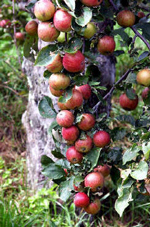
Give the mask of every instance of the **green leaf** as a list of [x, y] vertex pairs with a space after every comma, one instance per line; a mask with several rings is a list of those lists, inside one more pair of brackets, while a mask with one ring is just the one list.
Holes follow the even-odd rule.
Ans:
[[108, 157], [113, 163], [117, 163], [117, 162], [121, 161], [122, 157], [122, 149], [117, 147], [114, 147], [113, 150], [112, 148], [110, 152], [109, 150]]
[[52, 130], [58, 127], [58, 123], [54, 120], [51, 124], [48, 130], [48, 134], [52, 135]]
[[[70, 169], [70, 163], [65, 159], [61, 159], [59, 160], [58, 160], [54, 163], [57, 163], [55, 164], [62, 167], [63, 168], [64, 168]], [[65, 155], [65, 154], [64, 153], [64, 155]]]
[[55, 179], [53, 180], [59, 179], [65, 176], [66, 175], [64, 169], [59, 166], [58, 166], [54, 163], [50, 163], [50, 164], [43, 168], [42, 173], [44, 175], [50, 178], [51, 179]]
[[28, 10], [32, 9], [37, 1], [38, 0], [31, 0], [26, 6], [25, 4], [25, 8], [29, 9]]
[[135, 120], [133, 116], [129, 115], [119, 115], [121, 116], [117, 116], [116, 119], [122, 122], [126, 122], [131, 124], [131, 125], [135, 126]]
[[125, 33], [124, 28], [120, 28], [115, 30], [112, 32], [112, 35], [117, 35], [117, 33], [128, 46], [131, 42], [132, 40], [132, 38], [130, 38], [126, 32]]
[[70, 39], [68, 43], [66, 49], [65, 47], [65, 52], [70, 53], [75, 53], [81, 48], [83, 43], [82, 42], [81, 38], [74, 38]]
[[44, 96], [42, 100], [40, 102], [38, 107], [39, 109], [39, 111], [42, 117], [47, 118], [54, 118], [56, 117], [56, 113], [53, 107], [52, 101], [48, 96]]
[[70, 9], [70, 10], [74, 11], [75, 9], [75, 0], [64, 0], [64, 1], [66, 4]]
[[123, 165], [124, 165], [128, 162], [133, 160], [134, 159], [138, 156], [139, 152], [141, 149], [141, 148], [136, 145], [138, 144], [133, 144], [133, 146], [131, 148], [127, 149], [123, 155]]
[[67, 181], [63, 181], [60, 185], [59, 190], [60, 199], [66, 202], [70, 197], [72, 193], [70, 192], [74, 189], [73, 186], [74, 178], [76, 177], [72, 176], [70, 177], [72, 178], [65, 180]]
[[85, 159], [91, 163], [91, 167], [89, 171], [89, 173], [92, 169], [93, 171], [93, 168], [97, 165], [101, 150], [101, 148], [93, 148], [90, 152], [85, 155]]
[[138, 62], [146, 58], [147, 56], [148, 58], [149, 52], [150, 51], [144, 51], [139, 57], [137, 60], [137, 62]]
[[42, 48], [38, 54], [38, 55], [35, 62], [35, 66], [46, 66], [50, 64], [53, 60], [57, 54], [52, 53], [56, 50], [57, 50], [57, 45], [55, 44], [51, 44], [47, 46]]
[[46, 166], [50, 164], [50, 163], [54, 163], [52, 159], [49, 157], [45, 155], [42, 155], [41, 160], [41, 164], [44, 166]]
[[53, 74], [47, 70], [45, 70], [43, 75], [46, 79], [50, 79], [48, 78]]
[[56, 150], [52, 150], [51, 152], [54, 156], [55, 157], [59, 159], [64, 158], [64, 157], [61, 153], [60, 149], [54, 149]]
[[131, 177], [137, 180], [144, 180], [146, 177], [147, 179], [148, 165], [145, 161], [141, 161], [137, 164], [136, 165], [135, 169], [136, 168], [133, 172], [132, 171], [130, 175], [133, 176]]
[[126, 90], [126, 94], [129, 99], [134, 100], [136, 98], [136, 94], [132, 88]]
[[76, 18], [75, 20], [77, 24], [83, 27], [88, 24], [91, 20], [92, 16], [92, 12], [90, 8], [86, 7], [84, 7], [83, 10], [82, 15]]
[[136, 74], [134, 73], [129, 73], [129, 74], [125, 81], [127, 83], [136, 83]]
[[150, 156], [150, 142], [145, 142], [147, 143], [143, 143], [142, 146], [142, 150], [144, 154], [145, 159], [148, 160]]
[[66, 88], [65, 94], [64, 92], [63, 96], [60, 97], [58, 101], [62, 103], [66, 103], [70, 98], [71, 100], [72, 94], [72, 88], [68, 88], [67, 90]]
[[32, 62], [36, 61], [35, 60], [35, 58], [33, 52], [31, 52], [32, 49], [36, 50], [34, 51], [38, 50], [38, 38], [34, 36], [35, 37], [31, 36], [27, 36], [25, 40], [24, 46], [23, 48], [24, 56], [29, 60]]
[[118, 127], [116, 127], [112, 130], [113, 140], [121, 140], [125, 137], [127, 133], [126, 129]]

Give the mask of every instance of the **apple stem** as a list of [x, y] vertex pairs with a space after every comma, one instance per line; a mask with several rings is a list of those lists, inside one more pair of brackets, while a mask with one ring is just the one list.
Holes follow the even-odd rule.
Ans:
[[109, 0], [110, 3], [113, 7], [115, 11], [118, 11], [118, 8], [117, 7], [112, 0]]
[[135, 29], [136, 28], [132, 26], [131, 28], [134, 33], [144, 42], [149, 50], [150, 52], [150, 45], [146, 39]]

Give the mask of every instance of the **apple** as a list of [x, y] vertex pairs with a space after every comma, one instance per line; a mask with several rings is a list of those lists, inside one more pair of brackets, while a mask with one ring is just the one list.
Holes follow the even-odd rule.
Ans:
[[79, 86], [75, 86], [75, 89], [80, 91], [81, 92], [84, 99], [86, 100], [90, 98], [91, 97], [91, 93], [92, 93], [90, 85], [86, 84], [85, 85]]
[[79, 135], [79, 131], [77, 127], [75, 126], [71, 126], [67, 128], [63, 127], [62, 130], [62, 137], [67, 141], [76, 141]]
[[63, 58], [63, 65], [66, 70], [70, 72], [74, 72], [72, 73], [83, 71], [85, 67], [85, 58], [83, 54], [78, 50], [76, 53], [65, 53], [64, 57]]
[[55, 28], [52, 22], [41, 22], [40, 24], [39, 22], [38, 29], [38, 37], [42, 40], [46, 42], [51, 42], [55, 40], [56, 40], [59, 35], [60, 32]]
[[83, 97], [81, 93], [77, 90], [74, 88], [73, 87], [72, 95], [70, 99], [65, 103], [65, 105], [67, 108], [68, 109], [74, 109], [81, 106], [83, 102]]
[[85, 209], [83, 210], [89, 214], [95, 215], [96, 214], [100, 211], [101, 205], [101, 203], [99, 199], [95, 199], [94, 201], [90, 203], [87, 207], [83, 208]]
[[141, 70], [140, 70], [137, 75], [136, 79], [138, 83], [144, 86], [149, 87], [150, 85], [150, 69], [146, 68]]
[[99, 6], [101, 4], [103, 0], [81, 0], [81, 2], [85, 5], [89, 7]]
[[49, 88], [52, 95], [58, 97], [62, 96], [65, 91], [66, 90], [57, 90], [53, 89], [49, 84]]
[[60, 90], [63, 89], [63, 90], [67, 88], [70, 84], [70, 78], [64, 74], [62, 73], [54, 73], [56, 74], [52, 74], [49, 79], [49, 84], [52, 88], [56, 90]]
[[103, 37], [99, 39], [97, 47], [99, 52], [104, 55], [107, 54], [113, 53], [115, 49], [115, 42], [113, 37], [112, 36], [108, 36], [107, 35], [103, 36]]
[[63, 67], [62, 63], [62, 59], [60, 55], [60, 54], [55, 55], [54, 53], [54, 57], [53, 60], [50, 64], [46, 66], [47, 70], [53, 73], [56, 73], [61, 71]]
[[92, 171], [96, 172], [100, 172], [104, 177], [107, 177], [110, 173], [110, 167], [106, 164], [102, 165], [104, 166], [100, 165], [93, 169], [95, 170]]
[[86, 135], [86, 138], [82, 139], [78, 139], [75, 143], [75, 146], [76, 150], [77, 150], [82, 153], [86, 153], [90, 151], [93, 145], [93, 144], [92, 140], [90, 136]]
[[95, 124], [95, 119], [94, 115], [87, 113], [83, 113], [82, 116], [81, 120], [78, 124], [78, 126], [81, 130], [86, 131], [87, 131], [93, 128]]
[[[65, 42], [65, 32], [60, 32], [60, 34], [57, 39], [57, 41], [61, 43]], [[67, 41], [70, 37], [70, 33], [67, 33]]]
[[63, 110], [67, 110], [68, 109], [66, 105], [64, 104], [66, 103], [62, 103], [58, 101], [57, 102], [57, 106], [58, 104], [59, 109]]
[[83, 192], [77, 192], [79, 193], [75, 194], [74, 201], [73, 201], [76, 207], [78, 207], [83, 208], [88, 206], [90, 202], [90, 200], [88, 196], [86, 196], [88, 195]]
[[29, 21], [26, 25], [25, 28], [25, 29], [28, 34], [32, 36], [37, 35], [38, 23], [34, 20]]
[[68, 173], [68, 172], [66, 168], [64, 168], [64, 170], [66, 174], [67, 177]]
[[4, 28], [12, 26], [11, 25], [11, 21], [8, 19], [4, 19], [0, 21], [0, 27]]
[[74, 190], [79, 192], [83, 190], [83, 188], [80, 184], [79, 186], [73, 185], [74, 189]]
[[99, 189], [101, 189], [103, 187], [104, 183], [104, 178], [102, 174], [98, 172], [94, 172], [90, 173], [85, 177], [84, 182], [85, 187], [89, 187], [93, 193], [94, 192], [99, 191]]
[[60, 9], [56, 11], [54, 15], [53, 21], [54, 25], [56, 28], [58, 30], [62, 32], [67, 32], [71, 30], [71, 27], [72, 17], [67, 11]]
[[82, 154], [75, 149], [75, 146], [71, 146], [71, 147], [67, 149], [66, 156], [66, 157], [69, 162], [73, 164], [80, 163], [81, 163], [83, 158], [83, 154]]
[[87, 39], [91, 39], [89, 38], [93, 37], [97, 30], [97, 29], [94, 23], [90, 22], [87, 24], [87, 26], [84, 31], [83, 36]]
[[23, 41], [25, 38], [24, 34], [21, 32], [16, 32], [15, 35], [16, 40]]
[[135, 99], [132, 99], [132, 100], [128, 98], [126, 94], [124, 92], [119, 98], [119, 102], [121, 107], [126, 110], [130, 111], [135, 109], [137, 107], [138, 103], [138, 96], [136, 95]]
[[130, 27], [134, 25], [135, 23], [135, 18], [136, 20], [134, 13], [129, 10], [123, 10], [121, 11], [117, 14], [117, 15], [116, 19], [118, 24], [123, 27]]
[[98, 147], [102, 148], [110, 143], [110, 137], [109, 133], [108, 133], [105, 131], [101, 130], [101, 131], [96, 132], [93, 137], [93, 143], [94, 143], [96, 147]]
[[142, 98], [143, 100], [148, 98], [148, 95], [150, 95], [150, 88], [146, 87], [142, 92], [141, 96], [142, 94]]
[[55, 7], [53, 3], [51, 1], [47, 0], [40, 0], [36, 2], [34, 8], [34, 13], [36, 18], [41, 21], [46, 21], [50, 20], [53, 16], [55, 12]]
[[139, 11], [137, 15], [140, 19], [144, 17], [145, 17], [145, 13], [141, 11]]
[[68, 128], [69, 127], [73, 125], [74, 120], [74, 116], [72, 112], [67, 110], [63, 110], [61, 111], [57, 114], [56, 119], [57, 123], [62, 127]]

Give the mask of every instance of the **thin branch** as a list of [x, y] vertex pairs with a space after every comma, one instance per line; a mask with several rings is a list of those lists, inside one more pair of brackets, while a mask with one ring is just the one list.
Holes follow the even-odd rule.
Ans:
[[113, 7], [115, 11], [118, 11], [118, 9], [114, 2], [112, 1], [114, 0], [109, 0], [110, 3]]
[[144, 42], [149, 50], [150, 52], [150, 44], [149, 43], [138, 31], [132, 26], [131, 28], [136, 35]]
[[22, 96], [20, 94], [10, 87], [5, 85], [0, 85], [0, 87], [5, 88], [10, 90], [18, 96]]

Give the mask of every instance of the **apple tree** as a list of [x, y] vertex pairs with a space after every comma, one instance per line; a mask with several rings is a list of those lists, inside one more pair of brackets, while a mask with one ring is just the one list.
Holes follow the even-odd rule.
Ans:
[[[44, 96], [38, 103], [39, 111], [42, 117], [54, 119], [50, 125], [48, 131], [55, 143], [55, 149], [50, 152], [58, 159], [54, 161], [49, 157], [43, 154], [41, 161], [43, 169], [42, 172], [45, 176], [53, 180], [58, 186], [60, 198], [64, 201], [73, 200], [76, 207], [83, 208], [85, 212], [93, 215], [99, 213], [101, 205], [105, 197], [104, 188], [107, 181], [111, 181], [113, 186], [117, 192], [118, 196], [115, 202], [114, 208], [121, 217], [125, 209], [134, 198], [135, 192], [150, 194], [149, 158], [150, 152], [150, 134], [149, 130], [150, 124], [150, 111], [149, 107], [150, 97], [149, 89], [150, 83], [150, 71], [148, 67], [149, 63], [150, 45], [149, 1], [124, 1], [80, 0], [31, 0], [26, 8], [29, 10], [32, 9], [33, 16], [37, 20], [33, 20], [26, 25], [26, 30], [28, 34], [24, 47], [25, 57], [29, 58], [33, 61], [35, 66], [46, 67], [43, 75], [49, 82], [49, 87], [52, 97]], [[130, 68], [115, 80], [111, 73], [107, 74], [107, 68], [102, 74], [102, 67], [106, 67], [104, 58], [116, 62], [124, 52], [125, 45], [132, 63]], [[111, 103], [114, 102], [113, 94], [120, 94], [120, 98], [117, 100], [119, 108], [118, 112], [111, 110]], [[40, 40], [44, 41], [45, 46], [38, 51], [35, 42], [37, 35]], [[136, 47], [136, 43], [139, 38], [146, 45], [145, 49]], [[53, 105], [53, 97], [57, 97], [57, 107]], [[121, 44], [119, 48], [116, 42], [117, 38]], [[143, 91], [141, 96], [142, 86], [146, 87]], [[136, 110], [142, 106], [140, 111]], [[131, 30], [133, 35], [129, 35]], [[101, 64], [101, 55], [103, 60]]]

